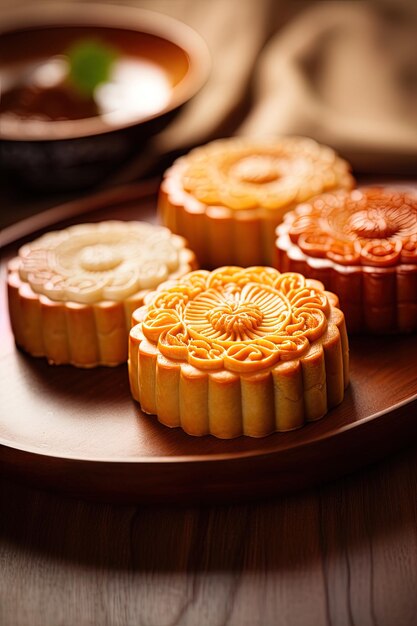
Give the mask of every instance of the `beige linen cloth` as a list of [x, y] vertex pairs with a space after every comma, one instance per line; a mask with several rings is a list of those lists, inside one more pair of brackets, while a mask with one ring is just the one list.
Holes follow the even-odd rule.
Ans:
[[216, 137], [237, 134], [257, 136], [287, 133], [307, 135], [333, 147], [351, 162], [356, 172], [374, 174], [380, 173], [417, 175], [417, 2], [392, 1], [368, 2], [363, 1], [337, 2], [285, 2], [262, 0], [169, 0], [140, 4], [169, 13], [188, 23], [204, 37], [211, 51], [213, 64], [211, 75], [205, 86], [168, 129], [155, 139], [153, 149], [160, 154], [186, 148]]

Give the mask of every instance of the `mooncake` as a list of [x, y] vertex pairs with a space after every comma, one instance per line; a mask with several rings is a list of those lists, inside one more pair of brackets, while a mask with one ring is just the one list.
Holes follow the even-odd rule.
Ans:
[[167, 281], [145, 297], [145, 304], [134, 312], [129, 344], [129, 372], [132, 395], [145, 413], [155, 414], [160, 422], [170, 427], [180, 427], [189, 434], [198, 436], [210, 434], [220, 438], [232, 438], [242, 435], [261, 437], [276, 431], [292, 430], [323, 417], [327, 411], [342, 401], [348, 381], [348, 345], [344, 317], [335, 295], [324, 290], [320, 282], [308, 279], [297, 273], [281, 273], [270, 267], [248, 267], [225, 266], [210, 272], [206, 270], [194, 271], [177, 280]]
[[162, 223], [176, 233], [185, 237], [193, 250], [197, 250], [201, 266], [210, 269], [225, 265], [272, 265], [274, 256], [275, 228], [281, 221], [285, 212], [295, 207], [297, 203], [304, 201], [321, 192], [341, 188], [351, 189], [353, 182], [348, 163], [338, 157], [331, 148], [320, 145], [311, 139], [298, 137], [285, 137], [268, 140], [235, 137], [216, 141], [195, 149], [175, 161], [165, 174], [160, 189], [158, 208]]
[[411, 190], [407, 191], [378, 187], [341, 191], [324, 194], [311, 201], [302, 204], [285, 216], [284, 221], [278, 228], [276, 244], [277, 256], [276, 266], [283, 271], [297, 271], [323, 282], [327, 288], [337, 293], [346, 318], [348, 331], [372, 333], [411, 332], [417, 330], [417, 194]]
[[194, 253], [186, 247], [185, 240], [162, 227], [140, 222], [106, 221], [107, 222], [82, 224], [46, 234], [20, 248], [18, 255], [8, 265], [8, 292], [10, 320], [17, 345], [33, 355], [46, 357], [51, 364], [70, 364], [81, 367], [92, 367], [100, 365], [114, 366], [127, 360], [129, 331], [132, 311], [142, 304], [146, 293], [168, 278], [178, 277], [197, 267]]

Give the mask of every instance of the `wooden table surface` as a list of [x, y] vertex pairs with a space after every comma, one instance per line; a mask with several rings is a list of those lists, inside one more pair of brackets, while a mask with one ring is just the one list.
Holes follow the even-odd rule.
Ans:
[[0, 626], [218, 626], [314, 626], [329, 625], [416, 626], [417, 617], [417, 446], [412, 442], [407, 449], [357, 473], [301, 493], [256, 502], [231, 505], [141, 506], [118, 506], [88, 502], [36, 490], [3, 477], [0, 481]]
[[228, 506], [145, 507], [139, 506], [120, 507], [73, 500], [1, 481], [0, 616], [1, 626], [144, 625], [148, 626], [213, 625], [259, 626], [340, 625], [415, 626], [417, 611], [417, 450], [415, 446], [353, 475], [302, 493], [257, 503]]

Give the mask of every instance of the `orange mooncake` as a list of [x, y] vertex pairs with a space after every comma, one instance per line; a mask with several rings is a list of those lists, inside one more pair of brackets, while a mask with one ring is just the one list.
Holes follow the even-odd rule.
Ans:
[[285, 431], [299, 428], [307, 422], [322, 418], [327, 411], [342, 401], [348, 380], [348, 345], [344, 318], [335, 295], [324, 290], [320, 282], [307, 279], [296, 273], [281, 273], [271, 267], [242, 267], [226, 266], [211, 272], [205, 270], [193, 271], [180, 279], [166, 282], [145, 298], [145, 305], [134, 312], [129, 344], [129, 374], [132, 393], [144, 412], [157, 415], [158, 421], [170, 427], [180, 427], [190, 435], [210, 434], [220, 438], [232, 438], [242, 435], [261, 437], [276, 431]]
[[166, 279], [180, 276], [196, 268], [194, 253], [187, 248], [184, 239], [171, 233], [168, 229], [141, 222], [108, 221], [72, 226], [63, 230], [48, 233], [20, 248], [18, 255], [8, 265], [8, 290], [10, 319], [16, 342], [19, 346], [34, 356], [45, 356], [52, 365], [68, 363], [79, 367], [114, 366], [127, 360], [129, 331], [132, 311], [142, 304], [145, 295]]
[[341, 188], [349, 189], [354, 185], [348, 164], [336, 155], [331, 148], [320, 145], [311, 139], [298, 137], [285, 137], [267, 140], [234, 137], [216, 141], [195, 149], [177, 160], [165, 174], [160, 190], [158, 208], [162, 223], [176, 233], [185, 237], [193, 250], [197, 250], [201, 267], [213, 268], [223, 265], [273, 265], [275, 230], [286, 212], [302, 202], [323, 191]]
[[349, 331], [374, 333], [409, 332], [417, 330], [417, 194], [411, 190], [407, 191], [375, 187], [358, 190], [327, 193], [299, 206], [285, 216], [284, 221], [277, 229], [277, 267], [284, 271], [297, 271], [323, 282], [328, 289], [337, 293], [344, 313]]

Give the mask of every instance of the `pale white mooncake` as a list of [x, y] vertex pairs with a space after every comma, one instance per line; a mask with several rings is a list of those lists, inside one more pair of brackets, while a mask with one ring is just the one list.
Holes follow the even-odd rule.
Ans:
[[70, 364], [81, 367], [114, 366], [127, 360], [128, 335], [133, 310], [142, 304], [145, 295], [165, 280], [181, 276], [196, 268], [195, 256], [182, 237], [174, 235], [166, 228], [142, 222], [105, 221], [78, 225], [46, 234], [20, 248], [18, 255], [8, 265], [8, 291], [10, 320], [17, 345], [34, 356], [46, 357], [51, 364]]

